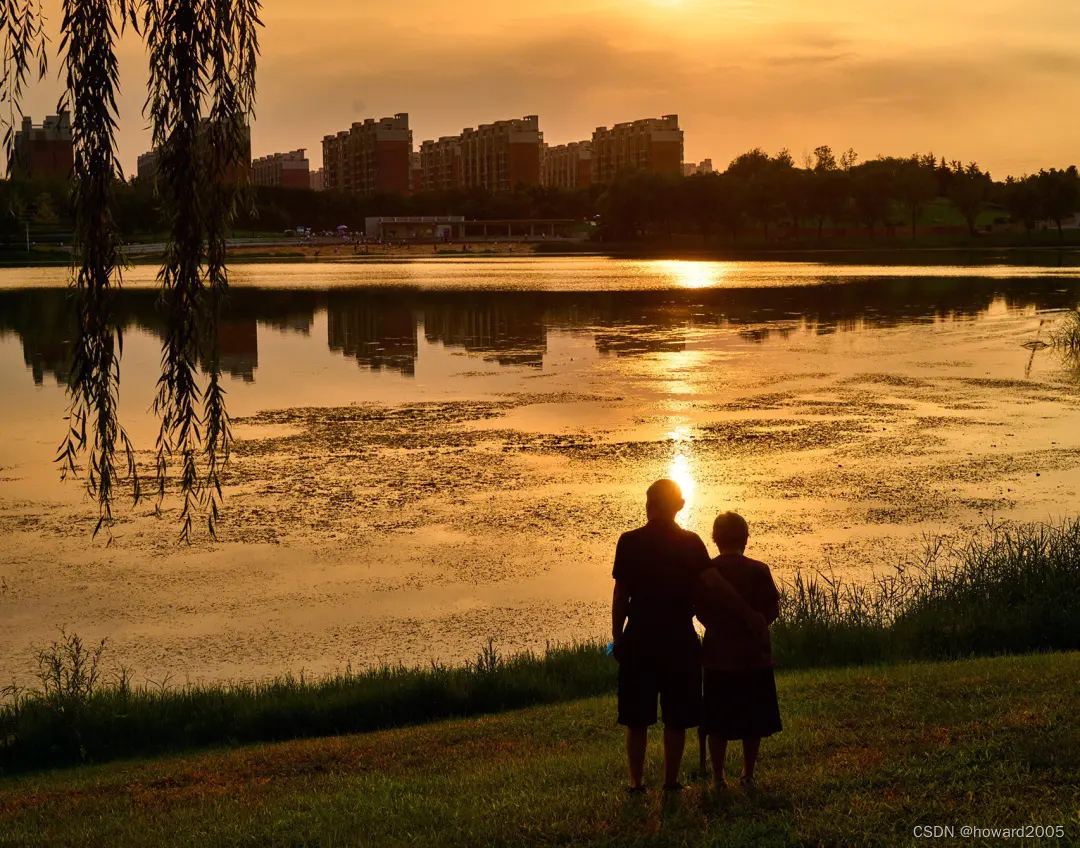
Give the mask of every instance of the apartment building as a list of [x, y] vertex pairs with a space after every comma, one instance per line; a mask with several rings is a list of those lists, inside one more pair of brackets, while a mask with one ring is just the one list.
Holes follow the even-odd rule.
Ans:
[[320, 168], [310, 172], [310, 188], [315, 191], [324, 191], [324, 170]]
[[415, 151], [410, 154], [409, 194], [414, 195], [423, 191], [422, 180], [423, 172], [421, 155], [419, 151]]
[[[224, 164], [223, 170], [223, 183], [235, 185], [247, 183], [251, 176], [252, 165], [251, 152], [250, 126], [244, 125], [244, 138], [240, 153], [234, 160]], [[137, 176], [140, 181], [153, 182], [156, 178], [161, 153], [157, 147], [140, 155], [137, 161]], [[215, 166], [221, 155], [211, 148], [210, 135], [211, 124], [209, 118], [203, 118], [200, 125], [199, 142], [203, 149], [203, 156], [208, 168]]]
[[542, 186], [565, 189], [572, 189], [589, 186], [592, 182], [592, 141], [582, 141], [549, 147], [545, 144], [542, 161]]
[[539, 185], [541, 181], [542, 135], [536, 115], [463, 129], [461, 134], [423, 142], [420, 147], [421, 177], [420, 183], [423, 191], [443, 191], [459, 188], [482, 188], [494, 193], [511, 191], [519, 185]]
[[304, 148], [284, 153], [276, 153], [256, 159], [252, 162], [252, 184], [258, 186], [311, 190], [310, 164]]
[[70, 176], [74, 166], [73, 136], [69, 111], [62, 111], [59, 115], [47, 116], [41, 125], [34, 125], [31, 117], [23, 116], [20, 129], [16, 131], [14, 138], [14, 173], [29, 179], [66, 179]]
[[520, 119], [505, 120], [466, 129], [461, 134], [462, 183], [465, 188], [479, 187], [494, 193], [508, 192], [520, 185], [540, 185], [540, 163], [543, 138], [539, 128], [539, 116], [531, 115]]
[[148, 183], [152, 183], [156, 176], [159, 156], [158, 151], [155, 149], [139, 155], [137, 161], [137, 177], [140, 182]]
[[693, 176], [714, 173], [714, 167], [711, 159], [707, 158], [698, 163], [684, 163], [682, 167], [683, 176]]
[[419, 153], [421, 166], [420, 186], [422, 191], [447, 191], [463, 186], [461, 140], [460, 136], [445, 136], [435, 140], [424, 141], [421, 145]]
[[598, 183], [609, 183], [620, 170], [647, 170], [678, 175], [682, 173], [683, 155], [683, 132], [679, 127], [677, 115], [665, 115], [658, 119], [652, 118], [617, 124], [610, 128], [598, 127], [593, 134], [592, 147], [593, 158], [592, 181]]
[[354, 122], [349, 129], [323, 138], [324, 185], [327, 190], [334, 190], [369, 196], [382, 193], [408, 194], [410, 186], [412, 138], [408, 113], [399, 113], [391, 117]]

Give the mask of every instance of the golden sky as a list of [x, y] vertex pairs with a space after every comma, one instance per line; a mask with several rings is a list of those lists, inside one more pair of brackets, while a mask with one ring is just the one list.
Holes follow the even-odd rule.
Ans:
[[[538, 113], [546, 141], [553, 144], [588, 138], [597, 125], [676, 112], [685, 132], [687, 161], [711, 157], [720, 168], [741, 152], [759, 145], [772, 152], [788, 146], [797, 158], [820, 143], [855, 148], [863, 158], [931, 151], [949, 158], [976, 159], [997, 177], [1080, 161], [1080, 4], [1069, 0], [891, 0], [547, 0], [540, 4], [485, 0], [395, 0], [388, 2], [264, 0], [263, 54], [259, 77], [259, 106], [253, 126], [253, 155], [305, 147], [315, 167], [321, 160], [321, 137], [363, 118], [408, 111], [416, 142], [501, 118]], [[128, 171], [148, 144], [142, 109], [146, 61], [140, 44], [128, 37], [122, 50], [121, 158]], [[35, 85], [26, 102], [36, 119], [55, 105], [56, 85]]]

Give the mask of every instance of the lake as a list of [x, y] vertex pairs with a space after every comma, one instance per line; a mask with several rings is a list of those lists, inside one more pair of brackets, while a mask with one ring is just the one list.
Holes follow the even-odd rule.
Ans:
[[[177, 544], [177, 501], [119, 503], [113, 539], [91, 538], [97, 511], [76, 482], [60, 483], [53, 458], [64, 431], [66, 365], [72, 331], [63, 269], [0, 269], [0, 670], [25, 682], [33, 674], [32, 651], [63, 626], [88, 638], [109, 637], [111, 657], [135, 670], [136, 680], [207, 681], [474, 657], [490, 638], [504, 652], [608, 634], [611, 561], [618, 533], [643, 521], [644, 488], [661, 475], [681, 482], [689, 502], [681, 522], [706, 538], [715, 512], [734, 507], [751, 522], [751, 555], [768, 560], [782, 581], [802, 567], [861, 578], [919, 560], [929, 537], [962, 538], [993, 520], [1053, 520], [1071, 513], [1080, 487], [1080, 374], [1045, 342], [1064, 312], [1080, 304], [1080, 267], [834, 266], [814, 263], [641, 261], [592, 257], [237, 264], [220, 339], [235, 440], [218, 539]], [[149, 469], [156, 426], [150, 414], [163, 330], [151, 266], [129, 271], [118, 309], [125, 331], [121, 413]]]

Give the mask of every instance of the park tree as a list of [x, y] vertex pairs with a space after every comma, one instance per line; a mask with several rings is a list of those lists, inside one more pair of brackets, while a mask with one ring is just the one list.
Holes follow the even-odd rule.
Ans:
[[932, 162], [929, 168], [920, 157], [916, 155], [900, 162], [895, 173], [895, 197], [908, 213], [911, 226], [912, 240], [916, 238], [918, 222], [927, 204], [937, 196], [937, 182], [932, 169]]
[[[213, 534], [221, 499], [220, 472], [229, 452], [230, 434], [217, 352], [218, 316], [227, 289], [226, 244], [240, 190], [227, 176], [247, 144], [247, 120], [254, 107], [261, 0], [58, 0], [61, 36], [56, 49], [65, 88], [58, 108], [72, 111], [74, 158], [71, 190], [74, 219], [72, 280], [77, 330], [70, 367], [68, 428], [57, 457], [66, 475], [85, 471], [85, 485], [98, 504], [98, 529], [111, 525], [115, 487], [128, 482], [136, 500], [141, 493], [134, 449], [118, 419], [122, 338], [113, 304], [126, 262], [116, 221], [116, 192], [123, 179], [116, 146], [119, 37], [130, 28], [144, 41], [149, 59], [146, 114], [159, 155], [156, 194], [169, 235], [159, 275], [167, 324], [154, 408], [160, 419], [155, 466], [157, 496], [163, 498], [172, 465], [178, 465], [181, 500], [181, 537], [190, 540], [195, 520], [204, 518]], [[4, 47], [0, 98], [13, 106], [2, 133], [10, 172], [13, 124], [28, 79], [45, 77], [52, 57], [44, 26], [48, 0], [6, 0], [0, 4], [0, 42]]]
[[646, 171], [622, 171], [615, 176], [599, 200], [605, 238], [617, 241], [636, 241], [645, 237], [652, 219], [654, 208], [652, 195], [655, 185]]
[[1080, 210], [1080, 176], [1075, 165], [1065, 170], [1056, 169], [1042, 170], [1035, 179], [1035, 184], [1038, 194], [1042, 212], [1047, 220], [1054, 222], [1058, 231], [1059, 238], [1063, 238], [1063, 220]]
[[745, 215], [763, 227], [764, 238], [768, 242], [770, 226], [779, 220], [783, 212], [783, 170], [792, 168], [790, 153], [774, 160], [758, 147], [739, 156], [729, 164], [727, 172], [740, 186], [739, 194], [743, 197]]
[[731, 174], [726, 172], [718, 176], [717, 197], [718, 201], [717, 212], [717, 219], [719, 224], [728, 234], [733, 244], [737, 241], [739, 234], [745, 226], [746, 212], [745, 183]]
[[683, 180], [682, 191], [686, 213], [691, 222], [695, 225], [704, 242], [709, 242], [721, 219], [721, 209], [724, 202], [724, 181], [718, 173], [705, 173], [692, 176]]
[[52, 226], [58, 223], [59, 216], [55, 208], [51, 197], [48, 192], [40, 192], [34, 200], [33, 222], [37, 224], [48, 226]]
[[822, 239], [823, 230], [826, 220], [831, 221], [834, 225], [843, 219], [847, 205], [849, 181], [847, 172], [841, 169], [840, 165], [832, 150], [827, 144], [815, 148], [808, 163], [809, 167], [805, 182], [806, 204], [806, 213], [816, 224], [818, 241]]
[[893, 199], [894, 180], [892, 167], [887, 160], [878, 159], [865, 162], [851, 168], [851, 178], [850, 187], [855, 213], [861, 223], [867, 226], [871, 239], [874, 235], [876, 226], [887, 222]]
[[808, 169], [812, 170], [816, 173], [830, 172], [838, 169], [839, 165], [835, 156], [830, 146], [826, 145], [821, 145], [814, 149], [811, 160], [808, 164]]
[[1025, 176], [1016, 178], [1010, 176], [1005, 182], [1003, 194], [1004, 205], [1014, 221], [1018, 221], [1022, 223], [1029, 239], [1039, 220], [1043, 218], [1041, 200], [1036, 177]]
[[968, 226], [970, 235], [975, 236], [977, 232], [977, 219], [985, 204], [992, 184], [990, 174], [983, 172], [975, 162], [969, 163], [966, 167], [959, 162], [954, 162], [951, 171], [949, 197], [951, 201], [964, 218]]

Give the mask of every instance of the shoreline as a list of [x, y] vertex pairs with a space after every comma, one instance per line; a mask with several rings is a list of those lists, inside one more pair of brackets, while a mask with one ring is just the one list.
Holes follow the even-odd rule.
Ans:
[[[895, 260], [922, 255], [956, 257], [953, 261], [938, 261], [931, 264], [960, 266], [970, 264], [963, 257], [1070, 257], [1080, 266], [1080, 243], [1045, 243], [1025, 244], [1012, 242], [959, 244], [952, 243], [832, 244], [755, 245], [724, 247], [693, 245], [568, 243], [564, 245], [540, 242], [495, 243], [491, 242], [440, 245], [370, 246], [363, 250], [351, 250], [349, 245], [329, 243], [315, 245], [271, 242], [264, 245], [248, 243], [229, 248], [229, 260], [236, 262], [257, 261], [291, 263], [331, 262], [352, 263], [445, 259], [449, 260], [507, 258], [557, 258], [580, 257], [674, 261], [708, 261], [727, 262], [750, 261], [801, 262], [827, 256], [831, 264], [902, 264]], [[0, 268], [64, 267], [71, 262], [57, 251], [48, 251], [44, 258], [28, 261], [24, 258], [9, 259], [0, 254]], [[134, 249], [128, 257], [130, 265], [158, 264], [164, 254], [154, 245], [150, 251], [131, 244]], [[893, 261], [866, 263], [867, 257]]]

